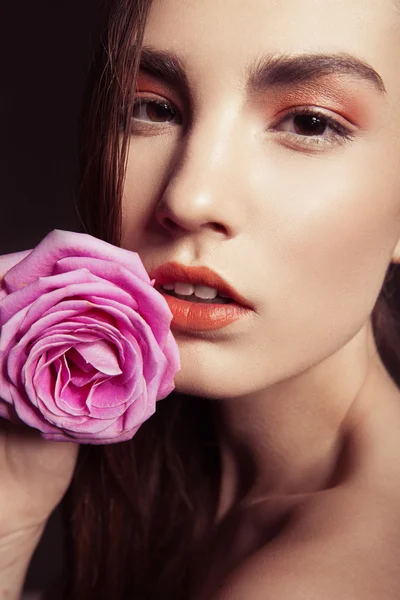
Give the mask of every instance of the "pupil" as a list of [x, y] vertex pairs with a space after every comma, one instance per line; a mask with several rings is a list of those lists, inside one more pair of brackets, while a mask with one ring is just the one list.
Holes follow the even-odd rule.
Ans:
[[147, 105], [147, 112], [148, 116], [152, 121], [159, 122], [171, 121], [175, 117], [168, 104], [162, 103], [158, 103], [154, 102]]
[[294, 121], [296, 132], [302, 135], [320, 135], [324, 133], [326, 129], [326, 125], [325, 121], [321, 118], [316, 116], [310, 115], [297, 115]]

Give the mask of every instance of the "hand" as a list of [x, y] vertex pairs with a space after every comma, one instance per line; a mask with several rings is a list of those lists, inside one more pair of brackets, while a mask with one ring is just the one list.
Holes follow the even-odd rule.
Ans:
[[17, 426], [4, 420], [0, 419], [0, 543], [16, 535], [36, 536], [39, 531], [39, 536], [49, 516], [65, 494], [71, 480], [76, 462], [79, 445], [68, 442], [54, 442], [43, 439], [39, 433], [24, 426]]

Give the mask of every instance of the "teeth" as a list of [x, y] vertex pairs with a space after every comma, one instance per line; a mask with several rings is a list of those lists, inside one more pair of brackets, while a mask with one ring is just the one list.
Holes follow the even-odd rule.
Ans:
[[192, 295], [195, 291], [195, 286], [189, 283], [175, 283], [174, 288], [176, 294], [188, 296]]
[[[187, 283], [179, 282], [174, 283], [168, 283], [161, 286], [164, 289], [168, 291], [175, 291], [176, 294], [187, 296], [194, 295], [201, 299], [215, 299], [218, 295], [218, 291], [214, 288], [206, 286], [200, 285], [194, 285]], [[228, 298], [228, 296], [223, 296], [220, 294], [221, 297]]]
[[197, 297], [203, 299], [213, 299], [217, 297], [219, 292], [215, 289], [210, 287], [205, 286], [197, 285], [194, 292]]

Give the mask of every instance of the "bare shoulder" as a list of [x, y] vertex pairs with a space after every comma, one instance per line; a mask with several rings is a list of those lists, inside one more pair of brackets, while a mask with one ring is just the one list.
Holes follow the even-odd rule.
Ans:
[[363, 502], [356, 490], [335, 490], [333, 497], [320, 498], [308, 507], [303, 506], [299, 512], [295, 512], [285, 531], [278, 537], [251, 556], [237, 569], [229, 577], [212, 600], [322, 600], [335, 600], [341, 598], [355, 600], [398, 600], [400, 584], [400, 503], [397, 514], [391, 514], [390, 507], [377, 498], [375, 506], [373, 501]]
[[336, 600], [340, 598], [351, 600], [398, 600], [400, 592], [400, 398], [398, 410], [388, 411], [386, 418], [378, 417], [374, 422], [361, 424], [353, 440], [352, 459], [349, 476], [339, 485], [310, 496], [293, 510], [286, 526], [280, 535], [250, 556], [228, 577], [212, 600], [322, 600]]

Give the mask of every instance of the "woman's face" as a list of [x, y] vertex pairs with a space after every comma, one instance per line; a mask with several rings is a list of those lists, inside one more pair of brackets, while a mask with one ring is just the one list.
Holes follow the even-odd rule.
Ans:
[[217, 0], [154, 0], [145, 32], [143, 69], [137, 84], [137, 104], [133, 121], [123, 209], [123, 246], [139, 253], [148, 271], [172, 260], [188, 266], [207, 266], [215, 271], [252, 304], [253, 310], [229, 325], [210, 331], [173, 329], [181, 351], [182, 369], [175, 380], [179, 391], [218, 398], [251, 394], [296, 375], [356, 345], [369, 318], [400, 236], [400, 78], [398, 64], [400, 49], [400, 18], [394, 0]]

